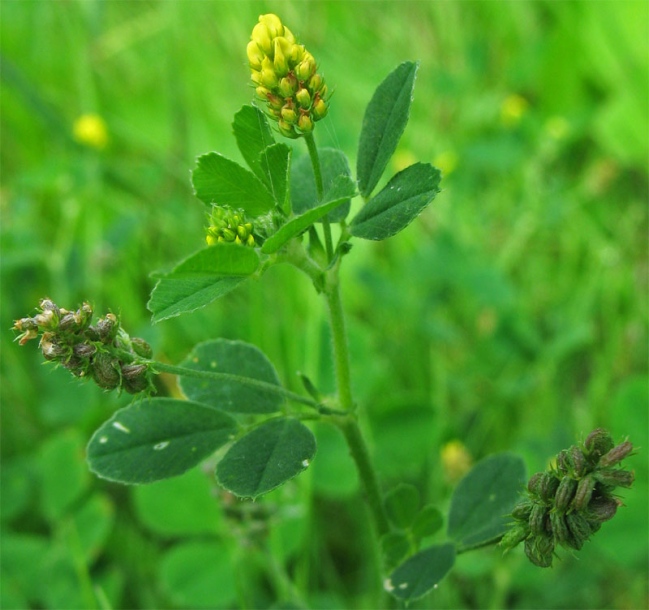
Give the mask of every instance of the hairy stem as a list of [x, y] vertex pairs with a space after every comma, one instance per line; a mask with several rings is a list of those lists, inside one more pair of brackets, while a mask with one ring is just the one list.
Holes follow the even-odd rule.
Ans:
[[341, 430], [346, 440], [352, 457], [356, 465], [361, 483], [364, 489], [365, 497], [373, 517], [379, 537], [387, 533], [390, 529], [383, 503], [379, 482], [369, 452], [358, 423], [355, 405], [352, 397], [349, 354], [345, 328], [344, 313], [341, 300], [338, 279], [338, 264], [331, 271], [325, 292], [329, 313], [332, 334], [333, 352], [340, 406], [348, 415], [344, 417], [335, 419], [336, 423]]
[[[312, 133], [304, 135], [314, 173], [318, 201], [322, 203], [324, 191], [322, 175], [317, 148]], [[331, 261], [333, 257], [333, 243], [330, 223], [326, 214], [322, 219], [323, 228], [325, 243], [325, 248], [327, 256], [327, 260]]]

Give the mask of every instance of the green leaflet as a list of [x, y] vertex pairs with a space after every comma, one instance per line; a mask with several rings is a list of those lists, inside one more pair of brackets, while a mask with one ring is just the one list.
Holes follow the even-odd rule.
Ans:
[[525, 465], [520, 457], [509, 453], [500, 453], [488, 457], [478, 462], [460, 482], [453, 493], [448, 520], [448, 536], [457, 542], [459, 549], [465, 550], [485, 545], [497, 540], [506, 530], [508, 517], [517, 501], [525, 481]]
[[[293, 210], [295, 214], [301, 214], [319, 205], [316, 188], [314, 175], [309, 155], [299, 157], [291, 166], [291, 186], [290, 190]], [[323, 183], [323, 202], [329, 201], [333, 199], [330, 192], [342, 175], [347, 177], [352, 181], [351, 172], [347, 158], [343, 152], [337, 149], [329, 148], [323, 148], [318, 150]], [[330, 222], [339, 222], [345, 219], [350, 210], [351, 202], [347, 200], [342, 206], [329, 214], [328, 218]], [[350, 196], [351, 199], [356, 193], [355, 188]]]
[[180, 263], [170, 272], [162, 276], [154, 288], [147, 307], [153, 314], [153, 323], [201, 308], [231, 291], [258, 269], [260, 263], [258, 254], [254, 249], [234, 244], [217, 244], [198, 251]]
[[385, 78], [376, 90], [366, 109], [361, 130], [357, 161], [357, 173], [360, 193], [367, 199], [378, 182], [395, 150], [408, 121], [415, 79], [419, 63], [409, 61], [401, 64]]
[[429, 164], [416, 163], [396, 174], [390, 181], [377, 195], [370, 199], [354, 218], [349, 226], [352, 235], [365, 239], [382, 240], [394, 235], [409, 225], [434, 198], [439, 191], [440, 171]]
[[93, 434], [87, 449], [87, 457], [90, 468], [99, 477], [126, 484], [138, 484], [149, 483], [181, 474], [196, 465], [234, 437], [239, 426], [232, 417], [212, 407], [197, 403], [167, 398], [154, 398], [135, 403], [118, 411]]
[[255, 174], [218, 153], [212, 152], [200, 156], [197, 160], [197, 166], [192, 173], [192, 180], [196, 197], [208, 205], [212, 204], [240, 208], [251, 216], [258, 216], [267, 212], [274, 206], [275, 202], [271, 194]]
[[290, 220], [285, 224], [274, 234], [266, 240], [261, 249], [263, 253], [270, 254], [275, 252], [293, 237], [304, 231], [315, 222], [327, 214], [349, 202], [349, 198], [355, 194], [355, 186], [350, 177], [340, 174], [325, 193], [325, 202]]
[[414, 601], [432, 591], [453, 566], [455, 561], [455, 546], [449, 543], [430, 547], [419, 552], [409, 558], [392, 572], [390, 577], [385, 584], [385, 589], [395, 597], [406, 602]]
[[269, 176], [266, 169], [261, 166], [261, 152], [275, 143], [273, 135], [263, 112], [251, 105], [245, 105], [235, 114], [232, 126], [237, 145], [244, 159], [254, 174], [270, 189], [270, 183]]
[[[280, 386], [278, 375], [272, 364], [256, 346], [239, 341], [217, 339], [198, 344], [180, 365], [191, 369], [231, 374], [241, 378], [260, 381]], [[180, 375], [179, 380], [181, 389], [188, 399], [215, 407], [224, 411], [236, 413], [271, 413], [279, 410], [285, 399], [279, 394], [262, 390], [231, 379], [223, 380], [199, 379]]]
[[315, 438], [309, 429], [296, 419], [290, 418], [281, 418], [268, 421], [255, 428], [235, 442], [217, 466], [216, 475], [219, 482], [223, 487], [238, 496], [255, 498], [270, 491], [294, 477], [308, 467], [315, 454], [316, 448]]
[[288, 197], [289, 174], [292, 150], [290, 147], [284, 144], [278, 143], [268, 147], [261, 152], [259, 158], [261, 166], [268, 178], [268, 187], [274, 198], [278, 206], [286, 213], [290, 213], [290, 205]]

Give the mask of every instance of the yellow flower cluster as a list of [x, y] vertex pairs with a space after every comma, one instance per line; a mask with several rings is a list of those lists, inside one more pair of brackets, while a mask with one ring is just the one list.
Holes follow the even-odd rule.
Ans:
[[214, 206], [209, 219], [210, 225], [207, 230], [206, 241], [208, 245], [214, 245], [218, 243], [234, 243], [254, 247], [256, 243], [253, 233], [253, 224], [247, 221], [243, 210], [239, 209], [235, 210], [227, 206]]
[[267, 103], [267, 112], [270, 117], [278, 122], [279, 131], [286, 137], [295, 138], [312, 132], [315, 122], [323, 118], [328, 112], [327, 87], [322, 76], [316, 72], [316, 62], [312, 55], [305, 49], [304, 45], [297, 44], [295, 37], [275, 14], [267, 14], [259, 17], [259, 21], [253, 29], [250, 42], [247, 47], [247, 54], [257, 97]]

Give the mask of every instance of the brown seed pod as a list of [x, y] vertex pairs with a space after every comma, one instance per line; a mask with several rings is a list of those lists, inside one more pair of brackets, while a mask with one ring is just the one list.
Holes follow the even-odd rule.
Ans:
[[613, 518], [616, 513], [617, 509], [620, 505], [619, 501], [611, 497], [599, 497], [591, 500], [585, 515], [592, 527], [594, 523], [600, 524]]
[[119, 386], [121, 379], [118, 360], [109, 354], [103, 352], [99, 352], [92, 358], [92, 374], [93, 378], [99, 387], [110, 390], [117, 388]]

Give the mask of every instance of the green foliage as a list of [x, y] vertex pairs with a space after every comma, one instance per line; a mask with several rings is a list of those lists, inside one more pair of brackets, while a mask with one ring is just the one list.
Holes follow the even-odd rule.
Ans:
[[200, 403], [164, 398], [155, 398], [138, 402], [117, 412], [95, 432], [88, 445], [87, 456], [91, 470], [103, 478], [127, 484], [149, 483], [181, 474], [196, 465], [234, 437], [238, 427], [234, 419], [223, 412]]
[[170, 598], [179, 606], [197, 608], [228, 608], [236, 596], [237, 579], [231, 549], [222, 543], [193, 541], [179, 544], [173, 547], [166, 552], [160, 565], [160, 581]]

